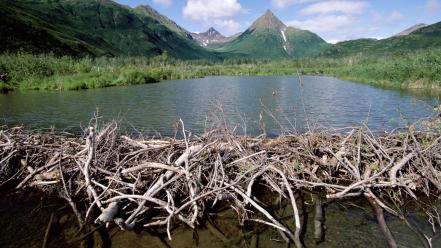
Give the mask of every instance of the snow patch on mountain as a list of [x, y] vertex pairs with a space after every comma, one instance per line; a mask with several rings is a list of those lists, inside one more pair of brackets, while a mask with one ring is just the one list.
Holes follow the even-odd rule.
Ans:
[[287, 43], [287, 39], [285, 34], [285, 30], [281, 30], [281, 33], [285, 43], [286, 41]]

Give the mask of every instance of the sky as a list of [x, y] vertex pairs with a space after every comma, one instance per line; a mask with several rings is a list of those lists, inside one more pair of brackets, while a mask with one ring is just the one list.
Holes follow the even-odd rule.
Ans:
[[441, 0], [116, 0], [116, 2], [133, 7], [140, 5], [150, 5], [162, 14], [173, 20], [179, 25], [192, 32], [203, 32], [212, 26], [225, 35], [231, 35], [245, 30], [260, 16], [269, 9], [287, 25], [315, 32], [328, 42], [334, 43], [340, 41], [362, 38], [387, 38], [407, 28], [419, 23], [432, 24], [441, 21]]

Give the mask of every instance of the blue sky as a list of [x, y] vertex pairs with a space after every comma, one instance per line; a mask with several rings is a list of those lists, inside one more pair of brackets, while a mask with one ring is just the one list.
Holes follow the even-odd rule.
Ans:
[[269, 8], [284, 22], [288, 25], [313, 31], [329, 42], [333, 42], [359, 38], [383, 38], [388, 37], [418, 23], [430, 24], [441, 21], [441, 0], [314, 0], [117, 0], [115, 1], [133, 7], [143, 4], [148, 4], [180, 25], [190, 31], [197, 32], [204, 31], [212, 26], [225, 35], [230, 35], [244, 30]]

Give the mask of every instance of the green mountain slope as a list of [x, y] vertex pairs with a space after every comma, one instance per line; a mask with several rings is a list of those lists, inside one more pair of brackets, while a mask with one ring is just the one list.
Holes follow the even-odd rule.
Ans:
[[215, 56], [211, 53], [202, 48], [193, 40], [173, 30], [160, 19], [155, 18], [141, 11], [132, 9], [109, 0], [21, 0], [17, 1], [3, 0], [0, 4], [0, 52], [21, 50], [36, 52], [46, 52], [51, 51], [61, 54], [87, 55], [99, 56], [104, 55], [153, 56], [167, 52], [170, 56], [188, 59], [207, 58]]
[[108, 0], [0, 0], [0, 53], [10, 51], [23, 51], [35, 53], [46, 53], [51, 52], [62, 55], [83, 56], [156, 56], [165, 52], [172, 57], [184, 59], [212, 59], [233, 57], [260, 59], [287, 59], [322, 55], [328, 57], [341, 57], [366, 54], [371, 55], [400, 53], [422, 49], [441, 47], [441, 22], [432, 25], [410, 29], [403, 35], [381, 40], [363, 39], [341, 42], [335, 45], [328, 44], [317, 35], [309, 31], [288, 27], [269, 11], [255, 21], [247, 30], [236, 37], [228, 38], [226, 42], [210, 46], [210, 50], [204, 48], [193, 38], [192, 34], [149, 6], [140, 6], [134, 9]]
[[441, 22], [440, 22], [416, 30], [407, 35], [401, 36], [396, 36], [381, 40], [369, 39], [363, 39], [341, 42], [327, 49], [323, 54], [324, 55], [330, 57], [342, 57], [346, 56], [367, 54], [371, 55], [380, 54], [390, 54], [406, 52], [422, 49], [435, 48], [441, 47]]
[[150, 6], [148, 5], [143, 5], [136, 7], [134, 10], [137, 14], [143, 17], [149, 17], [156, 20], [171, 30], [191, 40], [193, 40], [191, 33], [186, 30], [174, 22], [174, 21], [163, 15], [162, 15]]
[[308, 31], [288, 27], [283, 23], [268, 10], [265, 14], [255, 21], [246, 31], [236, 38], [231, 41], [220, 46], [215, 50], [238, 56], [245, 56], [253, 58], [291, 58], [317, 55], [329, 45], [325, 41], [315, 34]]

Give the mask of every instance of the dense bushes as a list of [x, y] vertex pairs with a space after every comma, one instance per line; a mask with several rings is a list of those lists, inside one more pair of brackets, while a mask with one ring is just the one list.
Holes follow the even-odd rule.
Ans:
[[184, 61], [162, 56], [151, 58], [140, 57], [94, 58], [85, 58], [77, 59], [70, 57], [59, 57], [49, 54], [33, 55], [21, 53], [0, 55], [0, 88], [8, 89], [13, 88], [23, 90], [74, 90], [136, 84], [142, 84], [156, 82], [161, 80], [198, 78], [206, 76], [225, 75], [239, 76], [244, 75], [297, 75], [301, 74], [316, 75], [316, 74], [334, 76], [345, 79], [349, 79], [376, 85], [406, 88], [422, 88], [441, 89], [441, 50], [428, 50], [402, 54], [383, 56], [356, 56], [336, 59], [328, 58], [309, 58], [294, 60], [268, 61], [270, 60], [231, 59], [221, 62], [202, 60], [196, 60]]

